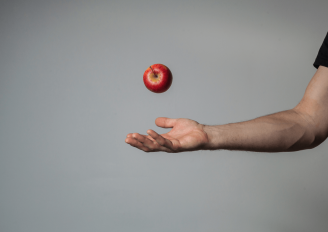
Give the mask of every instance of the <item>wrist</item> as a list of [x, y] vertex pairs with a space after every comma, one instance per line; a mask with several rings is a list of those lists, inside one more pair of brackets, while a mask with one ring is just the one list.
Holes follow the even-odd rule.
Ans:
[[203, 149], [206, 150], [213, 150], [220, 149], [220, 141], [219, 141], [221, 137], [220, 134], [219, 126], [214, 126], [204, 125], [203, 129], [207, 136], [208, 140], [206, 144], [205, 144]]

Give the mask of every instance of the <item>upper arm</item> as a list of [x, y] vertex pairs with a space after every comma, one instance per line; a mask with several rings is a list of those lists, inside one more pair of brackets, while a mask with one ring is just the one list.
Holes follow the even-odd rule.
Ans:
[[317, 145], [324, 141], [328, 136], [328, 67], [320, 66], [311, 80], [307, 87], [304, 95], [302, 99], [298, 105], [293, 109], [297, 112], [303, 115], [306, 120], [305, 121], [308, 128], [314, 136], [315, 140], [313, 145]]

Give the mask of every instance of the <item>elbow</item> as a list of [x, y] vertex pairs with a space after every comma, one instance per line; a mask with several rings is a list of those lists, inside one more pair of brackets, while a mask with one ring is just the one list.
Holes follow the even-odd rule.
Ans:
[[327, 136], [327, 134], [323, 132], [322, 132], [319, 130], [315, 130], [315, 127], [313, 130], [313, 138], [309, 148], [311, 149], [316, 147], [318, 146], [326, 140]]
[[304, 127], [306, 128], [305, 130], [307, 135], [307, 139], [308, 148], [305, 149], [310, 149], [314, 148], [318, 146], [322, 143], [327, 139], [327, 131], [325, 127], [320, 126], [320, 124], [314, 122], [314, 121], [310, 123], [307, 120], [308, 124], [307, 122]]
[[[301, 148], [300, 150], [307, 149], [312, 149], [318, 146], [326, 140], [328, 136], [328, 127], [324, 125], [318, 120], [317, 121], [315, 117], [312, 117], [308, 114], [301, 113], [300, 111], [295, 111], [298, 115], [298, 123], [298, 128], [302, 128], [298, 132], [302, 131], [298, 141], [296, 142], [299, 146], [295, 146]], [[292, 145], [291, 150], [293, 150], [296, 148]], [[302, 145], [298, 144], [300, 143], [304, 145]]]
[[320, 117], [312, 117], [311, 120], [307, 120], [307, 127], [310, 132], [310, 133], [312, 136], [312, 141], [310, 147], [311, 148], [312, 148], [316, 147], [322, 143], [327, 139], [328, 135], [328, 126], [326, 122]]

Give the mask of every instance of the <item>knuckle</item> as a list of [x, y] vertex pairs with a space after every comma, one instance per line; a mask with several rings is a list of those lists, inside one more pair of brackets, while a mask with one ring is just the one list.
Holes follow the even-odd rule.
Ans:
[[159, 145], [164, 146], [165, 145], [165, 141], [162, 139], [158, 139], [157, 141]]
[[160, 148], [159, 147], [157, 144], [153, 143], [149, 145], [149, 148], [153, 150]]
[[179, 148], [173, 145], [172, 144], [171, 150], [175, 153], [179, 152]]
[[154, 147], [152, 143], [145, 143], [144, 146], [148, 149], [154, 149]]
[[152, 137], [155, 139], [157, 139], [159, 137], [157, 133], [152, 133], [151, 136]]

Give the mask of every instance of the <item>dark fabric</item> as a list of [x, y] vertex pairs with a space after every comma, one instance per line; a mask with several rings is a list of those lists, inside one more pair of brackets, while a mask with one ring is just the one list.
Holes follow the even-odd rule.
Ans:
[[319, 51], [315, 61], [313, 65], [316, 68], [320, 67], [318, 66], [323, 66], [328, 67], [328, 32], [321, 47]]

